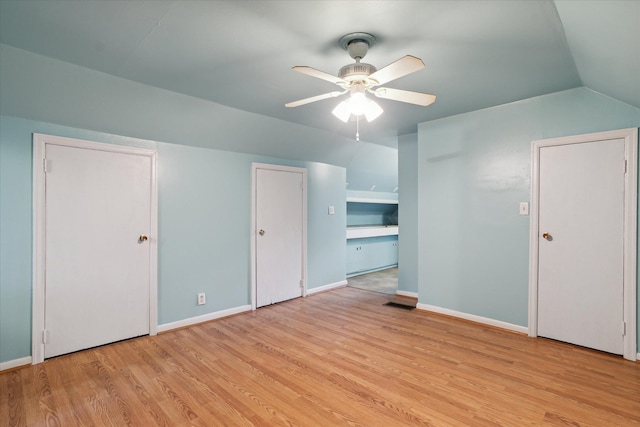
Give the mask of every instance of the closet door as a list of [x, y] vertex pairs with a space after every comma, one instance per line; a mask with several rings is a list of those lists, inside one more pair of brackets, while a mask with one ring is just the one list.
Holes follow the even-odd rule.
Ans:
[[299, 171], [277, 170], [258, 168], [255, 175], [256, 203], [255, 207], [256, 225], [255, 233], [256, 263], [256, 307], [263, 306], [302, 296], [304, 283], [303, 259], [304, 235], [304, 199], [303, 195], [304, 187], [303, 173]]
[[624, 139], [541, 148], [540, 154], [539, 255], [538, 291], [539, 299], [538, 333], [543, 336], [617, 354], [623, 354], [623, 273]]
[[101, 150], [102, 146], [82, 147], [46, 144], [46, 191], [45, 214], [46, 219], [45, 258], [45, 313], [44, 358], [50, 357], [150, 333], [150, 289], [152, 166], [153, 158], [149, 156]]

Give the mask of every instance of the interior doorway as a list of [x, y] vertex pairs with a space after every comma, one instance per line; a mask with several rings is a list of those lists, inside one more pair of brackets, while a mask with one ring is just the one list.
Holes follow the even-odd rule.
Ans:
[[533, 142], [530, 293], [530, 335], [547, 337], [624, 356], [634, 361], [636, 357], [636, 235], [637, 129], [626, 130], [537, 141]]
[[253, 236], [252, 240], [253, 266], [252, 272], [253, 288], [252, 306], [255, 308], [306, 295], [306, 169], [262, 164], [253, 164]]
[[47, 358], [142, 335], [156, 334], [156, 234], [157, 223], [155, 163], [155, 151], [35, 134], [34, 139], [34, 287], [33, 362], [38, 363]]

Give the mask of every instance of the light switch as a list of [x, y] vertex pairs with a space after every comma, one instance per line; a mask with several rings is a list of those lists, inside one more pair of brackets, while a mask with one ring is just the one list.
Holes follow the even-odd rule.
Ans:
[[529, 206], [528, 202], [520, 202], [519, 207], [519, 214], [524, 216], [529, 215]]
[[328, 209], [328, 214], [330, 215], [334, 215], [335, 213], [335, 207], [333, 206], [329, 206]]

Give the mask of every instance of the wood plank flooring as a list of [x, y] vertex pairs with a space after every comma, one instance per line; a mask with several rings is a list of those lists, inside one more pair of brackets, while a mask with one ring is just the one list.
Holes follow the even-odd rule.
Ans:
[[136, 339], [55, 358], [38, 365], [0, 374], [0, 426], [158, 426], [398, 426], [403, 425], [466, 426], [527, 425], [616, 426], [640, 425], [640, 365], [621, 358], [544, 339], [537, 339], [418, 310], [410, 311], [382, 305], [389, 299], [381, 294], [347, 287], [270, 306], [251, 312], [151, 337]]

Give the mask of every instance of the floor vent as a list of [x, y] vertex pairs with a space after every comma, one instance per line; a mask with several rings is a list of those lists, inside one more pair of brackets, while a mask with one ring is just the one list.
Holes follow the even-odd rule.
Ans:
[[415, 306], [404, 304], [399, 303], [392, 301], [390, 301], [382, 305], [400, 308], [408, 310], [412, 310], [415, 309]]

